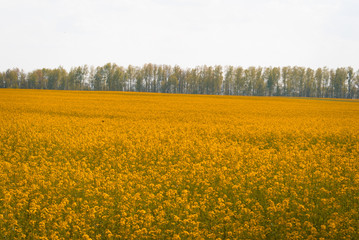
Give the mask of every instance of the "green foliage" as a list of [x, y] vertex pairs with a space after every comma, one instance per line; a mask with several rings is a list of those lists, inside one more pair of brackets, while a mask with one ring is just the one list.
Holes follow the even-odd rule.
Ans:
[[58, 89], [65, 90], [125, 91], [174, 93], [195, 94], [228, 95], [264, 96], [285, 96], [331, 98], [359, 98], [359, 71], [355, 72], [352, 67], [335, 69], [321, 68], [314, 69], [295, 66], [277, 67], [268, 67], [264, 68], [251, 66], [247, 68], [230, 66], [223, 67], [219, 65], [213, 66], [202, 66], [184, 69], [179, 66], [144, 64], [141, 68], [130, 65], [126, 68], [112, 63], [108, 63], [103, 66], [91, 67], [86, 65], [72, 68], [68, 72], [61, 66], [54, 69], [37, 69], [28, 73], [15, 68], [0, 73], [0, 88]]

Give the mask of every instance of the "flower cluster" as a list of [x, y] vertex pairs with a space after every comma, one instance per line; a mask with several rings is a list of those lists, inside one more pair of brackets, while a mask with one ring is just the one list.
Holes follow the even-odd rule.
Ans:
[[315, 100], [278, 98], [183, 95], [132, 93], [19, 90], [0, 90], [0, 239], [359, 239], [359, 103], [354, 101]]

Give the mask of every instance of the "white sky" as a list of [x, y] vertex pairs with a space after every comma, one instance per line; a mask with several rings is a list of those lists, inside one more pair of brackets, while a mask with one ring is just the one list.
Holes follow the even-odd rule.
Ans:
[[352, 66], [359, 69], [359, 0], [193, 0], [30, 0], [0, 0], [0, 71], [15, 67], [29, 71], [39, 68], [54, 68], [61, 65], [67, 69], [85, 64], [99, 66], [112, 62], [125, 67], [130, 64], [140, 66], [146, 63], [178, 65], [182, 67], [194, 67], [198, 65], [206, 65], [263, 66], [280, 66], [331, 67]]

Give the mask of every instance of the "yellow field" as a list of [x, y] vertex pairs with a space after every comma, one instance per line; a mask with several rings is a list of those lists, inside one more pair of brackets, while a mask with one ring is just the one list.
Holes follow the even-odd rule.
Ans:
[[150, 94], [136, 93], [21, 90], [0, 89], [0, 239], [321, 239], [359, 239], [359, 102], [328, 99], [320, 100], [277, 98]]

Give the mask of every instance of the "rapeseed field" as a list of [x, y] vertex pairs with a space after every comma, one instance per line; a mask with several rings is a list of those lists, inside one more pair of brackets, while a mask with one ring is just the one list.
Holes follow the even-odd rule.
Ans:
[[0, 89], [0, 239], [359, 239], [359, 101], [332, 99], [303, 99], [264, 97], [247, 97], [101, 92], [21, 90]]

